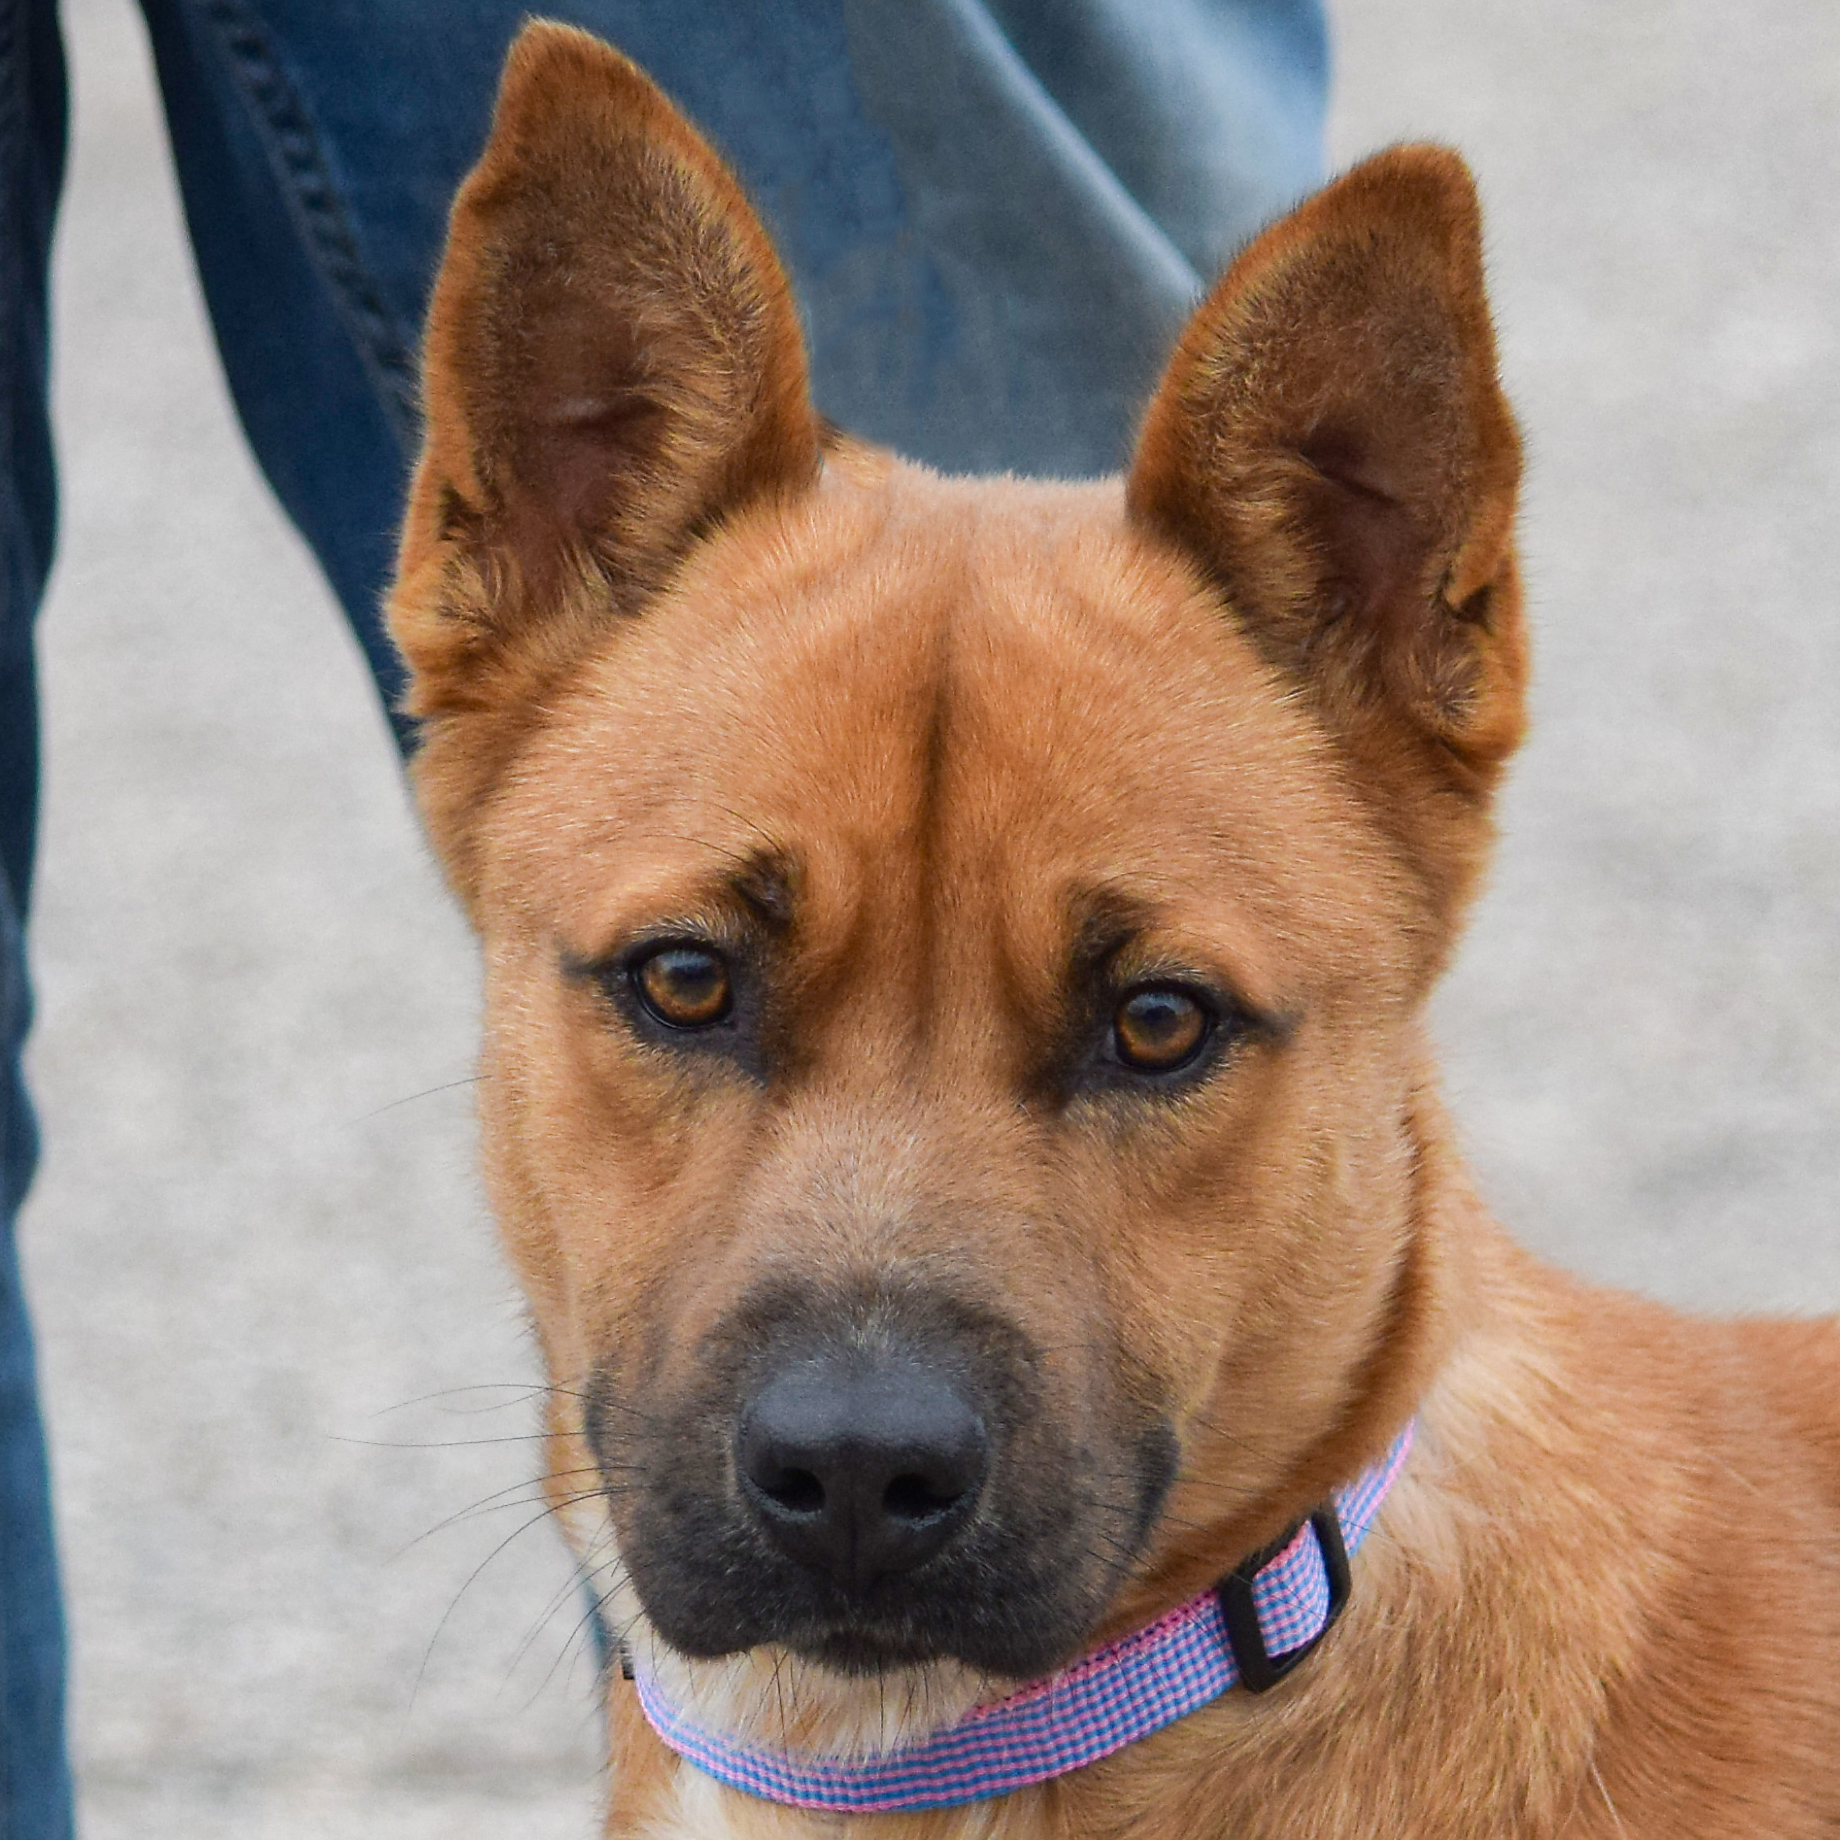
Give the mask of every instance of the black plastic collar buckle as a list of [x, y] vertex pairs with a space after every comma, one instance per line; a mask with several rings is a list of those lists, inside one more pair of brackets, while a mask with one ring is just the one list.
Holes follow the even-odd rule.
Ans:
[[[1284, 1678], [1312, 1653], [1339, 1618], [1351, 1592], [1351, 1571], [1340, 1524], [1333, 1502], [1326, 1502], [1303, 1522], [1276, 1541], [1245, 1559], [1216, 1586], [1228, 1640], [1242, 1684], [1253, 1693], [1264, 1693]], [[1303, 1645], [1276, 1658], [1267, 1653], [1251, 1588], [1259, 1572], [1287, 1547], [1305, 1523], [1314, 1530], [1327, 1575], [1329, 1598], [1327, 1614], [1322, 1628]]]

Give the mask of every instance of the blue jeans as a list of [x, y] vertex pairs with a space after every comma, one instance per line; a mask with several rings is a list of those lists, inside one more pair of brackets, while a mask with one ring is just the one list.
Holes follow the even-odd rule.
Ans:
[[[1319, 181], [1327, 68], [1321, 0], [564, 0], [550, 9], [610, 38], [659, 78], [740, 171], [787, 258], [805, 315], [818, 407], [839, 424], [948, 469], [1098, 474], [1123, 463], [1135, 414], [1201, 284], [1251, 231]], [[416, 435], [415, 346], [452, 191], [482, 143], [501, 56], [525, 9], [520, 0], [143, 0], [203, 287], [240, 419], [275, 492], [318, 556], [390, 705], [403, 681], [378, 613]], [[18, 1067], [30, 1010], [23, 946], [35, 834], [37, 747], [31, 627], [53, 549], [55, 494], [46, 401], [46, 261], [62, 169], [66, 95], [54, 0], [0, 0], [0, 1211], [0, 1840], [52, 1840], [71, 1831], [62, 1741], [63, 1637], [31, 1344], [10, 1224], [34, 1166], [35, 1132]]]

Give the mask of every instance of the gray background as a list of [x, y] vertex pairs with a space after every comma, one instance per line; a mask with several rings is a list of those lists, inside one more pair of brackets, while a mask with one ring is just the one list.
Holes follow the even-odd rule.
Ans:
[[[33, 1056], [49, 1154], [24, 1230], [41, 1324], [76, 1638], [75, 1739], [93, 1837], [585, 1836], [598, 1766], [589, 1674], [557, 1545], [528, 1504], [531, 1360], [470, 1171], [473, 961], [414, 834], [381, 723], [327, 597], [240, 448], [199, 318], [137, 23], [124, 0], [72, 0], [77, 142], [60, 252], [58, 408], [68, 509], [62, 560], [44, 625], [49, 724], [47, 844], [34, 947], [44, 1013]], [[1525, 530], [1538, 648], [1535, 734], [1507, 801], [1501, 867], [1439, 1010], [1453, 1097], [1493, 1201], [1522, 1236], [1576, 1266], [1694, 1305], [1811, 1308], [1840, 1305], [1840, 946], [1840, 611], [1832, 505], [1840, 458], [1839, 10], [1822, 0], [1528, 0], [1344, 0], [1338, 22], [1337, 161], [1400, 137], [1443, 136], [1470, 154], [1484, 187], [1504, 359], [1532, 455]]]

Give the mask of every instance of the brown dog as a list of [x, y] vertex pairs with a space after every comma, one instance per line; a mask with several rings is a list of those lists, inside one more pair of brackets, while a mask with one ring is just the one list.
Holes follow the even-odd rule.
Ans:
[[[1512, 542], [1518, 440], [1497, 386], [1471, 183], [1453, 154], [1407, 147], [1361, 166], [1252, 244], [1193, 318], [1154, 401], [1123, 486], [948, 480], [833, 437], [812, 414], [788, 284], [734, 181], [643, 77], [590, 38], [538, 25], [514, 49], [490, 145], [459, 200], [427, 338], [428, 427], [393, 609], [427, 737], [416, 771], [429, 831], [483, 939], [489, 1004], [482, 1101], [489, 1177], [549, 1366], [552, 1498], [620, 1624], [705, 1723], [815, 1754], [900, 1746], [1201, 1592], [1371, 1464], [1416, 1413], [1416, 1446], [1355, 1569], [1347, 1614], [1295, 1675], [1267, 1694], [1236, 1690], [1099, 1763], [990, 1801], [860, 1822], [888, 1837], [1803, 1837], [1840, 1833], [1840, 1336], [1830, 1324], [1697, 1323], [1535, 1265], [1490, 1224], [1449, 1145], [1419, 1019], [1488, 853], [1491, 791], [1523, 728], [1524, 637]], [[812, 1836], [853, 1826], [723, 1788], [661, 1744], [613, 1680], [613, 1835]]]

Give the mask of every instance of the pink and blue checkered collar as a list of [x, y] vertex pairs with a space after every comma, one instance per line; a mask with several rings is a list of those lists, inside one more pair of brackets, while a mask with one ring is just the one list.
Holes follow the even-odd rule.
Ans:
[[1413, 1426], [1408, 1424], [1384, 1458], [1276, 1545], [1250, 1557], [1216, 1587], [1172, 1609], [1149, 1626], [1099, 1648], [1064, 1670], [972, 1711], [956, 1724], [912, 1746], [874, 1757], [839, 1759], [741, 1742], [692, 1723], [673, 1705], [643, 1663], [634, 1672], [641, 1705], [655, 1732], [675, 1754], [730, 1787], [795, 1807], [838, 1812], [922, 1811], [990, 1798], [1063, 1775], [1121, 1750], [1241, 1685], [1263, 1692], [1303, 1659], [1333, 1624], [1349, 1591], [1348, 1559], [1364, 1542], [1411, 1449]]

